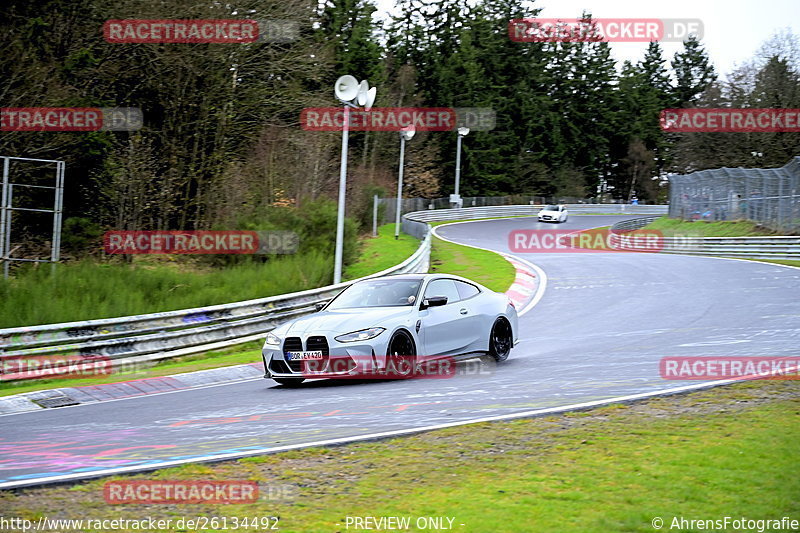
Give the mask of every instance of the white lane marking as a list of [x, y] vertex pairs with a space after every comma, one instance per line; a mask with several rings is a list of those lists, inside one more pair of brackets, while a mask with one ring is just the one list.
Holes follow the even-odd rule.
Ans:
[[[734, 258], [715, 256], [697, 255], [682, 253], [671, 253], [668, 255], [674, 255], [703, 258], [722, 260], [737, 261], [763, 266], [770, 266], [787, 268], [800, 270], [800, 266], [784, 265], [783, 264], [766, 262], [749, 260], [750, 259]], [[779, 279], [778, 277], [773, 279]]]
[[698, 347], [707, 346], [726, 345], [753, 342], [750, 340], [739, 339], [741, 340], [712, 340], [701, 342], [681, 344], [677, 345], [680, 347]]
[[0, 489], [16, 488], [51, 483], [86, 479], [132, 472], [151, 471], [191, 463], [214, 462], [312, 447], [339, 445], [366, 440], [374, 440], [478, 423], [509, 420], [561, 413], [573, 410], [586, 409], [615, 403], [628, 402], [658, 396], [674, 394], [718, 386], [742, 381], [740, 378], [702, 383], [666, 389], [556, 407], [533, 410], [503, 415], [499, 415], [413, 428], [382, 432], [303, 443], [252, 450], [245, 453], [236, 452], [198, 457], [180, 460], [159, 462], [148, 465], [141, 465], [39, 478], [31, 478], [20, 481], [9, 481], [0, 483]]

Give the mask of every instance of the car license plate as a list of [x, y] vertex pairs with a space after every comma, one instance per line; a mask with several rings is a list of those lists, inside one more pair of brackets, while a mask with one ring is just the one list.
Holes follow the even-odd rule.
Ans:
[[303, 352], [288, 352], [286, 353], [288, 361], [311, 360], [322, 360], [324, 356], [322, 351], [307, 351]]

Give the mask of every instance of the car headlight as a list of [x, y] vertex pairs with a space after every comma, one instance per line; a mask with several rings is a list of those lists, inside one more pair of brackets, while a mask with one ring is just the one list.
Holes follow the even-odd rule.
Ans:
[[280, 346], [281, 344], [281, 339], [277, 336], [272, 333], [267, 333], [265, 344], [275, 346]]
[[376, 337], [386, 330], [384, 329], [386, 328], [374, 327], [345, 334], [335, 337], [335, 340], [345, 343], [348, 342], [352, 342], [368, 340]]

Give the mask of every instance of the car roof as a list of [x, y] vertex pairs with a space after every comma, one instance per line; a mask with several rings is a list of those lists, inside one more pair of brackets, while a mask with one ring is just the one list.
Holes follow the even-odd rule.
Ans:
[[441, 278], [445, 278], [461, 280], [473, 284], [477, 284], [477, 282], [456, 275], [443, 273], [398, 273], [396, 274], [388, 274], [384, 276], [359, 280], [357, 281], [369, 281], [390, 278], [396, 280], [420, 280]]

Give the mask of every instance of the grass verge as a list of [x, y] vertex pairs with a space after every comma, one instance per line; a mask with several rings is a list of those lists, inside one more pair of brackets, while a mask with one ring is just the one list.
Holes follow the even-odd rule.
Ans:
[[704, 237], [728, 237], [751, 236], [772, 236], [780, 234], [775, 231], [748, 220], [724, 221], [713, 222], [703, 221], [687, 221], [679, 219], [675, 219], [664, 216], [647, 225], [644, 229], [660, 230], [664, 236], [673, 236], [678, 235]]
[[515, 269], [507, 260], [497, 253], [456, 244], [434, 237], [432, 241], [431, 264], [429, 271], [433, 273], [449, 273], [471, 279], [497, 292], [505, 292], [512, 284], [516, 275]]
[[36, 325], [141, 314], [199, 307], [264, 297], [323, 286], [332, 279], [333, 265], [329, 257], [322, 253], [311, 252], [305, 254], [271, 259], [263, 264], [253, 262], [222, 268], [194, 267], [184, 262], [165, 260], [158, 262], [145, 258], [130, 265], [87, 261], [58, 265], [54, 276], [48, 268], [32, 268], [7, 281], [0, 279], [0, 328]]
[[[314, 448], [210, 465], [192, 465], [117, 479], [174, 479], [255, 480], [262, 486], [262, 499], [251, 505], [106, 505], [103, 499], [103, 485], [109, 478], [79, 484], [1, 493], [0, 502], [5, 517], [47, 518], [177, 518], [181, 516], [278, 516], [280, 530], [291, 532], [344, 532], [346, 516], [409, 516], [412, 527], [419, 516], [452, 517], [455, 531], [529, 532], [653, 532], [652, 519], [661, 518], [667, 531], [675, 518], [706, 519], [728, 516], [758, 519], [787, 517], [800, 518], [800, 480], [794, 470], [800, 451], [800, 384], [796, 381], [765, 381], [743, 383], [690, 394], [546, 417], [457, 427], [401, 438], [329, 448]], [[288, 498], [270, 500], [265, 496], [269, 486], [281, 486]], [[683, 526], [672, 530], [697, 530]]]
[[377, 237], [368, 236], [361, 239], [360, 244], [359, 260], [346, 267], [344, 278], [348, 280], [355, 279], [387, 269], [402, 262], [413, 254], [419, 246], [420, 242], [412, 236], [401, 233], [396, 241], [394, 237], [395, 223], [379, 225]]
[[747, 260], [766, 263], [770, 263], [800, 268], [800, 260], [783, 260], [761, 259], [749, 259]]

